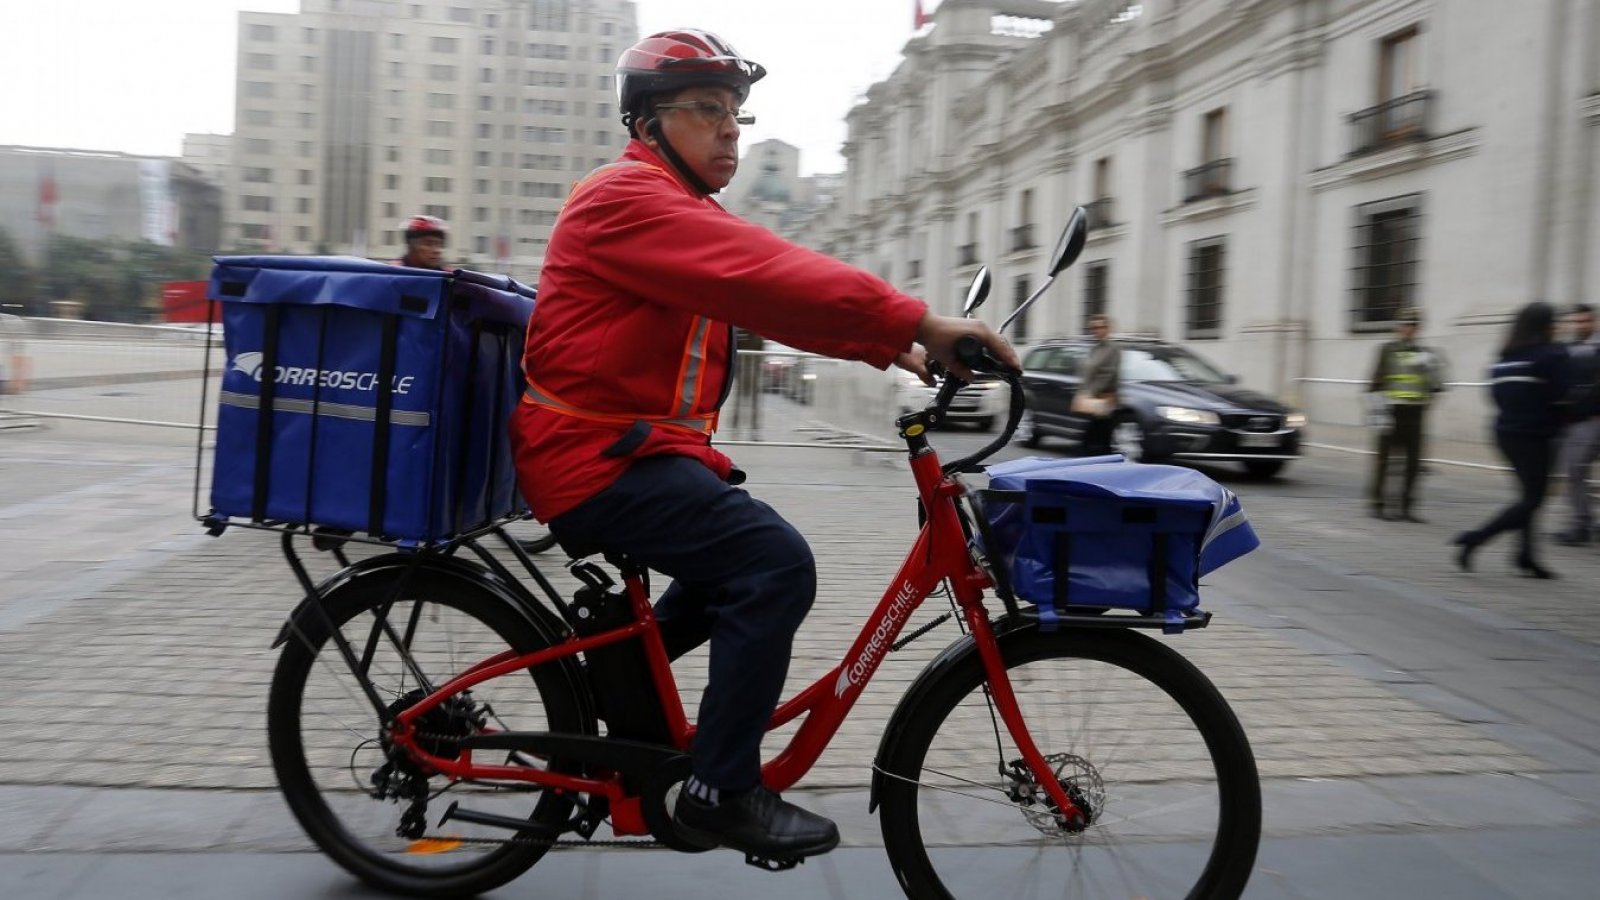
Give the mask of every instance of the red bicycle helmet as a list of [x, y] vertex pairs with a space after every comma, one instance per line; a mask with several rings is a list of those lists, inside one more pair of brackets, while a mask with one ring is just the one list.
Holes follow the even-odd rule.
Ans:
[[444, 221], [436, 217], [427, 215], [418, 215], [406, 220], [400, 227], [406, 241], [425, 236], [436, 236], [442, 239], [446, 239], [448, 230]]
[[697, 85], [714, 84], [726, 86], [734, 92], [740, 104], [746, 99], [751, 85], [766, 75], [764, 67], [740, 56], [729, 44], [710, 32], [694, 29], [678, 29], [651, 35], [640, 40], [621, 55], [617, 65], [619, 107], [627, 126], [640, 112], [645, 97]]

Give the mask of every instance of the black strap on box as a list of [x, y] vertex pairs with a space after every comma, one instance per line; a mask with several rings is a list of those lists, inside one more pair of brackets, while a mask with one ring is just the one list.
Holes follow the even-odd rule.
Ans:
[[[305, 475], [305, 502], [302, 514], [302, 521], [309, 524], [314, 521], [313, 514], [315, 479], [318, 463], [318, 442], [321, 420], [321, 404], [323, 389], [323, 379], [319, 377], [313, 381], [312, 401], [309, 422], [309, 437], [307, 451], [308, 464]], [[318, 371], [322, 371], [329, 327], [329, 307], [320, 305], [317, 344], [315, 358]]]
[[280, 306], [270, 303], [266, 308], [260, 384], [256, 422], [256, 443], [251, 514], [252, 521], [261, 522], [267, 518], [266, 510], [270, 479], [273, 438], [273, 423], [276, 389], [276, 379], [279, 337]]
[[1167, 609], [1167, 557], [1169, 538], [1167, 533], [1156, 531], [1152, 539], [1152, 555], [1149, 568], [1149, 578], [1151, 589], [1150, 615], [1163, 617]]
[[[468, 520], [466, 486], [469, 454], [471, 449], [472, 425], [479, 401], [477, 386], [483, 328], [481, 319], [474, 319], [471, 323], [471, 342], [465, 369], [467, 375], [462, 397], [460, 413], [462, 426], [457, 430], [458, 444], [450, 494], [454, 499], [451, 528], [455, 534], [464, 530], [464, 526], [477, 523]], [[493, 483], [487, 483], [486, 491]]]
[[382, 330], [375, 415], [367, 532], [374, 537], [381, 537], [384, 533], [387, 476], [390, 451], [390, 426], [393, 402], [393, 384], [397, 353], [397, 339], [399, 316], [385, 314], [382, 318]]

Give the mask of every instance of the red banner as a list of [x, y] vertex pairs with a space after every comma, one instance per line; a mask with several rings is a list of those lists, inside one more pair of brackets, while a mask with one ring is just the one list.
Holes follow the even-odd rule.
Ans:
[[208, 318], [208, 305], [206, 299], [207, 281], [165, 282], [162, 287], [163, 321], [167, 323], [205, 323]]

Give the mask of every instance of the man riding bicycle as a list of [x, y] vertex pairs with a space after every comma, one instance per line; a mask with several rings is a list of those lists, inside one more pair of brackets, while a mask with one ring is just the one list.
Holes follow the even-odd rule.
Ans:
[[397, 262], [401, 265], [416, 268], [443, 270], [443, 251], [446, 244], [448, 229], [442, 219], [428, 215], [417, 215], [405, 221], [401, 228], [406, 247], [405, 255]]
[[734, 325], [802, 349], [886, 368], [891, 362], [925, 377], [929, 355], [965, 376], [952, 351], [957, 338], [973, 335], [1008, 366], [1019, 366], [1015, 353], [990, 327], [973, 320], [940, 316], [870, 273], [796, 245], [724, 211], [710, 196], [728, 185], [737, 169], [739, 126], [753, 121], [740, 107], [765, 70], [707, 31], [681, 30], [648, 36], [624, 52], [618, 63], [619, 108], [631, 139], [619, 159], [590, 173], [574, 187], [551, 235], [523, 360], [530, 388], [511, 425], [520, 485], [534, 512], [573, 554], [617, 553], [674, 579], [654, 607], [669, 654], [675, 657], [710, 640], [710, 672], [692, 745], [693, 775], [676, 803], [676, 824], [690, 839], [768, 857], [795, 857], [827, 852], [839, 842], [833, 822], [789, 804], [761, 784], [759, 745], [784, 685], [795, 633], [815, 598], [815, 564], [807, 542], [770, 507], [736, 487], [745, 477], [710, 441], [733, 378]]

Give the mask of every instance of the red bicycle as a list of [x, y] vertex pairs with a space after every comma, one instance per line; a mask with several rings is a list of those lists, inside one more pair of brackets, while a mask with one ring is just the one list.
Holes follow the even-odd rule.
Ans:
[[[1236, 898], [1249, 880], [1259, 839], [1261, 790], [1247, 737], [1219, 692], [1191, 662], [1138, 629], [1162, 626], [1154, 617], [1071, 609], [1050, 629], [998, 584], [980, 540], [984, 524], [960, 475], [1005, 445], [1022, 415], [1018, 378], [983, 358], [974, 341], [962, 361], [998, 373], [1012, 385], [1010, 417], [998, 440], [967, 459], [943, 466], [926, 439], [962, 384], [948, 375], [933, 405], [898, 419], [921, 502], [922, 527], [893, 580], [838, 665], [776, 710], [770, 729], [803, 719], [786, 748], [762, 767], [765, 784], [780, 792], [798, 783], [817, 760], [886, 656], [933, 627], [899, 638], [910, 617], [931, 596], [943, 598], [964, 634], [929, 661], [886, 726], [869, 781], [889, 860], [909, 898], [992, 895], [997, 884], [1028, 883], [1031, 896]], [[417, 896], [456, 896], [490, 890], [522, 875], [555, 846], [595, 844], [602, 825], [618, 838], [644, 837], [687, 853], [703, 849], [675, 833], [670, 810], [689, 768], [693, 734], [652, 612], [647, 572], [620, 559], [621, 589], [594, 563], [574, 564], [585, 586], [569, 604], [553, 590], [513, 539], [499, 533], [551, 603], [545, 604], [493, 554], [471, 539], [440, 553], [390, 554], [363, 560], [314, 587], [290, 552], [308, 595], [285, 626], [268, 708], [271, 754], [284, 796], [306, 833], [336, 862], [372, 886]], [[1052, 259], [1051, 278], [1075, 258], [1085, 230], [1076, 216]], [[641, 677], [604, 679], [632, 660]], [[796, 860], [750, 860], [763, 868], [788, 869]], [[1004, 609], [992, 612], [985, 597], [993, 589]]]

